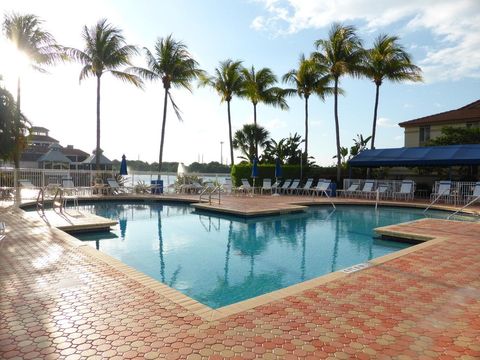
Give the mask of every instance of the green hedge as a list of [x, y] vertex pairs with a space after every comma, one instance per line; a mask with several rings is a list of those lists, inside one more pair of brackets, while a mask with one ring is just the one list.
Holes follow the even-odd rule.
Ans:
[[[304, 182], [307, 178], [322, 179], [329, 179], [335, 182], [336, 180], [336, 167], [302, 167], [302, 179]], [[239, 164], [233, 166], [231, 171], [232, 183], [236, 186], [241, 186], [241, 178], [246, 178], [252, 183], [251, 173], [252, 173], [252, 164]], [[256, 185], [262, 185], [264, 177], [265, 178], [275, 179], [275, 164], [260, 164], [258, 167], [259, 176], [256, 180]], [[300, 165], [282, 165], [282, 179], [296, 179], [300, 178]], [[352, 176], [358, 175], [359, 169], [352, 169]], [[348, 178], [348, 170], [343, 170], [342, 175]]]

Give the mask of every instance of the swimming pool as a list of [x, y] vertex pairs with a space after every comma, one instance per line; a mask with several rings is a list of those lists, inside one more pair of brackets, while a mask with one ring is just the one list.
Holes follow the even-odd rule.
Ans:
[[[83, 206], [79, 209], [119, 221], [119, 225], [110, 232], [89, 233], [76, 235], [80, 240], [87, 241], [92, 246], [212, 308], [217, 308], [273, 291], [375, 258], [411, 246], [405, 243], [381, 240], [374, 235], [373, 228], [418, 219], [424, 217], [421, 209], [381, 207], [377, 212], [372, 206], [338, 206], [336, 211], [326, 206], [311, 207], [305, 212], [248, 219], [196, 211], [190, 205], [171, 203], [145, 202], [131, 203], [99, 202]], [[445, 213], [431, 210], [428, 217], [445, 217]]]

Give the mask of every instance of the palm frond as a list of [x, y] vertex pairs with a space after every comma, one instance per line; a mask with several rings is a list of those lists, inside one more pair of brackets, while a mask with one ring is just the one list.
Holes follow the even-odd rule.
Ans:
[[181, 115], [181, 111], [174, 101], [170, 92], [168, 92], [168, 96], [169, 98], [175, 113], [179, 121], [183, 121], [183, 119]]
[[130, 83], [140, 88], [143, 88], [143, 82], [141, 78], [133, 74], [127, 73], [129, 72], [125, 72], [114, 70], [110, 70], [113, 76], [125, 82]]

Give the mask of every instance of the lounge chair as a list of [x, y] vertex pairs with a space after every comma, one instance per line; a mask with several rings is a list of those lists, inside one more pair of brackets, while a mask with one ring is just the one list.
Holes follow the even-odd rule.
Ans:
[[300, 183], [300, 180], [298, 179], [294, 179], [290, 185], [286, 190], [284, 190], [286, 194], [294, 195], [292, 194], [297, 191]]
[[130, 190], [130, 188], [124, 186], [120, 186], [116, 179], [112, 178], [108, 178], [107, 180], [108, 188], [108, 192], [113, 195], [116, 194], [125, 194], [129, 192]]
[[251, 193], [252, 195], [254, 189], [250, 184], [248, 180], [249, 179], [244, 178], [240, 180], [242, 184], [238, 189], [237, 187], [237, 191], [241, 192], [245, 194]]
[[0, 241], [4, 239], [6, 236], [6, 226], [4, 222], [0, 222]]
[[227, 194], [231, 194], [232, 192], [232, 183], [231, 178], [227, 177], [224, 182], [221, 186], [221, 189]]
[[277, 188], [278, 192], [284, 192], [289, 188], [292, 183], [292, 180], [290, 179], [286, 179], [282, 185], [283, 186], [281, 186]]
[[329, 196], [327, 192], [329, 190], [331, 183], [331, 181], [330, 180], [320, 179], [317, 184], [314, 188], [310, 190], [312, 192], [312, 196], [319, 195], [319, 196], [326, 195], [327, 197]]
[[366, 180], [361, 190], [354, 192], [354, 195], [358, 196], [367, 197], [372, 193], [374, 184], [374, 180]]
[[303, 186], [304, 187], [299, 187], [297, 191], [298, 194], [305, 194], [309, 192], [313, 185], [313, 178], [308, 178], [306, 182]]
[[31, 181], [26, 179], [20, 179], [22, 180], [18, 180], [19, 184], [19, 185], [21, 188], [30, 189], [37, 189], [39, 188], [34, 185], [33, 185]]
[[263, 195], [264, 192], [268, 192], [272, 193], [272, 188], [271, 179], [264, 178], [263, 180], [263, 184], [261, 188], [261, 194]]
[[352, 183], [347, 189], [343, 190], [336, 190], [337, 194], [342, 195], [345, 197], [354, 195], [357, 192], [360, 185], [359, 183]]
[[415, 182], [411, 180], [403, 180], [401, 184], [400, 190], [397, 192], [393, 192], [393, 198], [394, 200], [401, 199], [409, 200], [413, 199], [414, 195], [415, 187]]
[[440, 181], [437, 190], [433, 192], [430, 196], [430, 200], [433, 201], [443, 200], [446, 202], [451, 202], [452, 198], [451, 191], [451, 181]]
[[467, 201], [465, 201], [466, 203], [475, 202], [479, 200], [480, 200], [480, 182], [476, 182], [475, 186], [474, 187], [473, 192], [471, 195], [467, 195], [465, 199]]
[[276, 180], [276, 182], [275, 183], [271, 185], [271, 191], [273, 195], [274, 193], [278, 195], [278, 191], [280, 187], [281, 180]]

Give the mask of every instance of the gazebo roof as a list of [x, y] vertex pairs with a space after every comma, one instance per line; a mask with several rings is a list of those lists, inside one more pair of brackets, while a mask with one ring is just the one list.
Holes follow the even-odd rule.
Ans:
[[64, 155], [61, 151], [61, 149], [62, 149], [60, 145], [54, 143], [49, 146], [50, 150], [39, 158], [37, 162], [46, 162], [67, 163], [71, 163], [71, 160]]
[[[86, 159], [81, 163], [83, 164], [96, 164], [96, 155], [94, 151], [94, 154], [91, 155]], [[111, 161], [102, 154], [101, 153], [99, 160], [100, 158], [100, 164], [103, 165], [108, 165], [112, 164], [112, 161]]]

